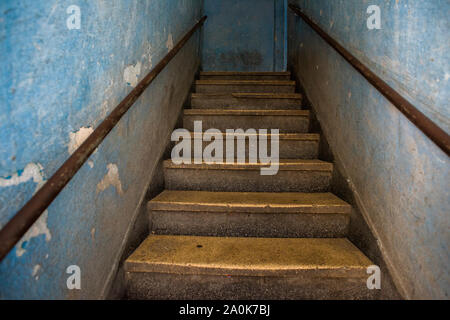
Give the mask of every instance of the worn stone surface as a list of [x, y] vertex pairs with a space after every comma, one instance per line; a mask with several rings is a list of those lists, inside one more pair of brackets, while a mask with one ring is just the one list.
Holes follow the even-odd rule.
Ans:
[[254, 192], [324, 192], [328, 191], [332, 172], [332, 164], [323, 162], [315, 162], [310, 160], [298, 161], [284, 161], [280, 162], [279, 172], [273, 176], [261, 176], [260, 171], [261, 167], [267, 166], [259, 164], [206, 165], [208, 164], [175, 165], [169, 160], [164, 164], [166, 188], [170, 190], [187, 190]]
[[191, 107], [194, 108], [210, 109], [215, 108], [253, 110], [263, 109], [270, 110], [277, 110], [302, 109], [302, 95], [298, 94], [263, 93], [193, 93], [191, 96]]
[[152, 223], [152, 231], [158, 234], [187, 235], [222, 236], [269, 237], [290, 237], [319, 238], [346, 237], [351, 207], [347, 204], [332, 194], [310, 193], [237, 193], [173, 191], [167, 190], [148, 203], [149, 213]]
[[152, 211], [151, 214], [153, 227], [152, 231], [156, 234], [213, 236], [244, 237], [301, 238], [330, 238], [343, 237], [347, 236], [348, 231], [349, 215], [338, 213], [259, 213], [251, 212], [251, 207], [248, 212], [231, 212], [189, 211]]
[[329, 276], [341, 277], [347, 275], [361, 277], [361, 270], [365, 277], [365, 270], [372, 262], [349, 241], [345, 239], [302, 239], [214, 237], [150, 235], [141, 245], [125, 262], [126, 272], [151, 272], [168, 273], [224, 275], [239, 276], [280, 276], [297, 275], [302, 272], [314, 272], [323, 270], [327, 271]]
[[366, 269], [372, 262], [346, 239], [295, 239], [249, 238], [196, 237], [176, 236], [150, 236], [127, 261], [125, 266], [127, 271], [129, 297], [138, 299], [159, 298], [216, 299], [259, 299], [263, 298], [282, 299], [348, 299], [369, 298], [373, 293], [366, 288]]
[[[262, 168], [269, 165], [258, 162], [256, 163], [205, 163], [205, 162], [198, 164], [194, 163], [184, 164], [176, 164], [170, 160], [166, 160], [164, 163], [164, 169], [190, 169], [212, 171], [218, 170], [241, 171], [258, 171]], [[320, 172], [331, 173], [333, 170], [333, 165], [332, 163], [319, 160], [281, 159], [275, 163], [279, 166], [279, 171], [289, 171], [312, 172]]]
[[225, 133], [227, 129], [267, 129], [278, 129], [280, 133], [304, 133], [308, 132], [309, 124], [309, 112], [298, 110], [285, 110], [281, 111], [267, 110], [261, 110], [257, 111], [251, 110], [231, 110], [192, 109], [185, 110], [184, 123], [184, 128], [194, 132], [194, 121], [202, 121], [204, 130], [211, 128], [218, 129]]
[[312, 275], [280, 277], [264, 277], [213, 275], [194, 275], [154, 273], [143, 273], [127, 272], [126, 277], [128, 285], [127, 298], [138, 300], [239, 300], [358, 300], [377, 299], [379, 293], [367, 290], [366, 279], [346, 277], [328, 277], [324, 271], [321, 276], [316, 277]]
[[[319, 144], [320, 136], [316, 134], [278, 134], [279, 144], [279, 157], [285, 159], [316, 159], [318, 156]], [[271, 154], [271, 140], [275, 135], [268, 134], [266, 135], [259, 134], [255, 135], [249, 134], [250, 135], [236, 134], [231, 136], [224, 133], [222, 136], [223, 142], [223, 154], [226, 155], [226, 140], [229, 136], [232, 140], [234, 135], [235, 142], [235, 150], [238, 143], [245, 143], [245, 156], [247, 160], [249, 157], [249, 137], [255, 139], [261, 139], [263, 136], [268, 142], [267, 146], [268, 154]], [[209, 141], [203, 141], [203, 151], [211, 142]], [[202, 138], [199, 134], [195, 134], [191, 132], [191, 136], [193, 139], [196, 137]], [[203, 137], [207, 137], [210, 136], [211, 140], [214, 141], [214, 137], [205, 133]], [[192, 143], [192, 150], [194, 150], [194, 139]], [[235, 152], [235, 157], [237, 157], [237, 152]]]
[[233, 71], [225, 72], [216, 72], [213, 71], [209, 72], [200, 72], [200, 80], [290, 80], [291, 74], [290, 72], [231, 72]]
[[351, 207], [347, 203], [330, 193], [250, 193], [228, 192], [211, 192], [173, 191], [165, 190], [149, 202], [148, 207], [151, 210], [165, 211], [163, 210], [184, 211], [232, 212], [282, 213], [350, 213]]
[[187, 116], [199, 115], [220, 116], [232, 115], [237, 116], [273, 116], [275, 115], [287, 117], [295, 117], [299, 116], [308, 118], [310, 112], [307, 110], [234, 110], [212, 109], [204, 109], [200, 110], [194, 109], [186, 109], [183, 113]]
[[195, 87], [197, 93], [213, 93], [217, 92], [228, 93], [236, 93], [240, 92], [249, 93], [295, 93], [295, 81], [263, 80], [197, 80]]
[[[320, 136], [316, 134], [284, 133], [289, 132], [308, 132], [310, 111], [272, 109], [260, 110], [270, 107], [271, 103], [259, 103], [259, 110], [227, 108], [225, 103], [231, 99], [254, 101], [278, 100], [297, 101], [302, 97], [288, 94], [247, 93], [217, 93], [199, 94], [211, 101], [220, 100], [213, 109], [186, 109], [183, 119], [184, 127], [191, 131], [191, 137], [200, 137], [199, 133], [192, 133], [195, 121], [202, 120], [202, 131], [214, 128], [224, 132], [228, 129], [280, 129], [280, 151], [283, 156], [292, 156], [292, 159], [283, 159], [278, 162], [279, 170], [275, 176], [261, 176], [262, 163], [226, 163], [175, 164], [170, 160], [164, 161], [165, 191], [149, 203], [149, 221], [153, 233], [127, 261], [125, 265], [129, 299], [345, 299], [376, 298], [379, 292], [369, 291], [366, 285], [366, 269], [372, 263], [346, 239], [351, 209], [349, 205], [330, 193], [320, 193], [329, 191], [334, 164], [314, 159], [318, 156]], [[233, 81], [203, 80], [197, 83], [216, 83], [222, 86]], [[259, 138], [256, 132], [249, 135], [238, 135], [239, 140]], [[253, 81], [235, 81], [233, 85], [247, 83]], [[212, 133], [207, 133], [205, 138], [211, 138]], [[218, 137], [227, 138], [222, 132]]]

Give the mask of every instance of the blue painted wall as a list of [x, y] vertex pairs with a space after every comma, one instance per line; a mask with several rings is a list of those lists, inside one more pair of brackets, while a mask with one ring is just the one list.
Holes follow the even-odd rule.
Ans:
[[[367, 222], [378, 239], [380, 247], [400, 292], [407, 298], [449, 298], [450, 282], [448, 268], [450, 262], [449, 247], [450, 177], [449, 173], [450, 159], [411, 123], [340, 56], [299, 18], [289, 13], [289, 65], [303, 84], [337, 160], [352, 187]], [[447, 0], [419, 1], [357, 0], [297, 0], [289, 2], [299, 5], [311, 18], [424, 113], [448, 132], [450, 131], [449, 85], [449, 44], [448, 39], [450, 4]], [[368, 30], [366, 22], [369, 15], [365, 12], [370, 5], [377, 5], [381, 8], [382, 30]]]
[[[0, 140], [0, 227], [4, 225], [69, 156], [83, 138], [92, 131], [172, 47], [201, 17], [202, 1], [184, 0], [159, 1], [147, 0], [132, 1], [114, 0], [109, 1], [65, 0], [32, 1], [28, 0], [2, 0], [0, 4]], [[197, 33], [144, 94], [108, 137], [25, 237], [0, 265], [0, 299], [21, 298], [37, 299], [100, 298], [106, 295], [123, 249], [123, 245], [143, 198], [158, 159], [162, 153], [199, 65], [199, 45], [200, 33]], [[66, 267], [78, 264], [82, 273], [82, 291], [69, 291], [66, 286]], [[70, 30], [66, 27], [67, 9], [71, 4], [81, 7], [81, 30]]]
[[204, 13], [209, 16], [203, 32], [202, 51], [202, 68], [206, 71], [285, 71], [285, 0], [205, 0], [204, 5]]

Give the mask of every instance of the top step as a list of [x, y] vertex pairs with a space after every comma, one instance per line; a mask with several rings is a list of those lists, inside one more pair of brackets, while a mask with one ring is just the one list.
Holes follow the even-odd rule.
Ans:
[[291, 76], [291, 72], [200, 72], [200, 80], [290, 80]]

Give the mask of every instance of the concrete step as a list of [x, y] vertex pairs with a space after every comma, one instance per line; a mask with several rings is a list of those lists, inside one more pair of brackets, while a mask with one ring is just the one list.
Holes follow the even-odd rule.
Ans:
[[333, 168], [333, 164], [318, 160], [288, 160], [284, 159], [279, 161], [279, 172], [275, 175], [269, 176], [261, 174], [261, 169], [270, 167], [268, 165], [259, 163], [209, 164], [205, 163], [197, 164], [175, 164], [170, 160], [164, 161], [165, 186], [169, 190], [208, 191], [231, 192], [328, 192], [332, 175]]
[[295, 81], [275, 80], [196, 80], [196, 93], [236, 93], [240, 92], [251, 93], [295, 93], [296, 87]]
[[241, 129], [245, 130], [250, 129], [279, 129], [281, 133], [307, 133], [309, 129], [310, 112], [306, 110], [231, 110], [209, 109], [185, 109], [183, 120], [184, 128], [190, 131], [194, 131], [194, 121], [202, 121], [204, 131], [213, 128], [224, 132], [228, 129]]
[[192, 300], [215, 299], [240, 300], [255, 299], [367, 299], [372, 297], [373, 291], [367, 289], [366, 282], [368, 276], [365, 271], [373, 263], [347, 239], [291, 239], [257, 238], [235, 238], [152, 235], [148, 237], [134, 253], [125, 262], [127, 285], [127, 294], [129, 299], [187, 299]]
[[200, 72], [200, 80], [290, 80], [291, 76], [291, 72]]
[[272, 110], [283, 109], [287, 110], [294, 109], [301, 109], [303, 98], [301, 94], [271, 93], [193, 93], [191, 96], [191, 108], [212, 109], [216, 108], [227, 109], [233, 109], [246, 110], [244, 109], [256, 110], [260, 109], [265, 110]]
[[[277, 137], [279, 141], [279, 157], [285, 159], [317, 159], [318, 155], [320, 138], [320, 134], [280, 134], [276, 135], [268, 134], [243, 134], [237, 133], [233, 135], [224, 133], [220, 135], [223, 141], [223, 155], [226, 156], [226, 139], [234, 139], [235, 151], [235, 158], [237, 159], [238, 154], [237, 150], [239, 143], [245, 143], [245, 147], [243, 149], [245, 152], [244, 157], [249, 160], [249, 149], [250, 139], [254, 139], [257, 147], [260, 138], [265, 138], [267, 142], [267, 148], [270, 155], [271, 153], [271, 144], [272, 138]], [[205, 132], [201, 134], [191, 132], [192, 139], [193, 139], [208, 140], [209, 141], [203, 141], [202, 151], [215, 140], [215, 134], [210, 134]], [[194, 140], [193, 140], [191, 148], [194, 150]], [[255, 148], [254, 151], [257, 156], [258, 149]]]
[[250, 193], [228, 192], [180, 191], [172, 191], [166, 190], [148, 203], [148, 207], [151, 219], [152, 231], [158, 234], [212, 236], [295, 238], [338, 238], [347, 236], [347, 230], [352, 206], [330, 193]]

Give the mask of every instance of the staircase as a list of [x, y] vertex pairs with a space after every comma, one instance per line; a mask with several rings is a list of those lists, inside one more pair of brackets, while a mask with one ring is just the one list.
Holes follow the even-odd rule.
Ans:
[[170, 159], [164, 162], [165, 190], [148, 204], [152, 233], [126, 261], [127, 297], [131, 299], [361, 299], [374, 298], [374, 292], [367, 289], [367, 268], [372, 262], [346, 238], [351, 210], [351, 206], [329, 192], [334, 164], [318, 160], [319, 135], [309, 133], [309, 111], [301, 110], [303, 96], [295, 93], [296, 85], [290, 78], [290, 72], [266, 73], [202, 72], [191, 97], [191, 109], [184, 110], [184, 128], [194, 131], [194, 121], [203, 121], [203, 131], [213, 127], [224, 132], [228, 129], [279, 129], [280, 153], [279, 173], [273, 176], [260, 175], [261, 163], [213, 164], [174, 164]]

